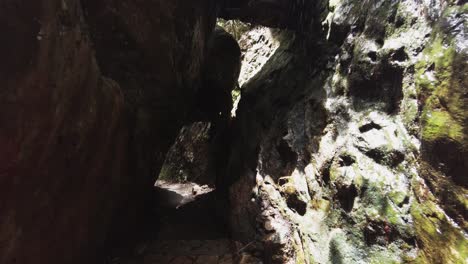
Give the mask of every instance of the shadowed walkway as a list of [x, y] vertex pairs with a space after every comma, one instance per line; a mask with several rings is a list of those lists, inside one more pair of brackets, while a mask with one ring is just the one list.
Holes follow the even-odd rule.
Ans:
[[115, 257], [111, 260], [110, 264], [202, 264], [261, 263], [253, 257], [238, 253], [242, 251], [242, 244], [231, 241], [227, 230], [215, 215], [215, 194], [212, 189], [207, 186], [201, 186], [191, 183], [170, 183], [161, 181], [156, 184], [155, 191], [155, 197], [157, 205], [157, 211], [159, 222], [155, 223], [155, 228], [152, 240], [139, 245], [131, 256], [123, 257]]

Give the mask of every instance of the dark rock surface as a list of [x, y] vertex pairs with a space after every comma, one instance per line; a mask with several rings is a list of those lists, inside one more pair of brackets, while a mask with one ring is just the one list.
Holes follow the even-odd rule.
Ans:
[[141, 215], [165, 155], [193, 104], [194, 96], [200, 85], [207, 41], [214, 27], [216, 13], [214, 1], [105, 1], [51, 0], [47, 1], [3, 1], [0, 5], [0, 29], [4, 36], [0, 44], [2, 63], [0, 67], [1, 92], [0, 137], [0, 216], [0, 263], [10, 264], [49, 263], [92, 263], [102, 252], [102, 246], [112, 228], [113, 238], [125, 239], [146, 218]]
[[231, 92], [236, 88], [241, 68], [241, 53], [239, 45], [235, 39], [227, 32], [222, 28], [218, 26], [213, 33], [208, 43], [208, 48], [203, 76], [203, 84], [197, 96], [197, 108], [201, 111], [199, 119], [213, 121], [215, 124], [221, 121], [225, 122], [230, 119], [232, 106], [232, 99]]
[[[150, 206], [150, 192], [164, 162], [166, 153], [176, 138], [182, 126], [190, 120], [194, 111], [196, 96], [202, 86], [204, 66], [208, 51], [208, 43], [215, 26], [216, 10], [216, 2], [212, 0], [184, 1], [171, 2], [162, 0], [154, 1], [94, 1], [82, 0], [90, 30], [96, 49], [96, 56], [104, 74], [116, 80], [120, 85], [125, 96], [129, 134], [129, 171], [133, 178], [124, 201], [128, 201], [128, 204], [122, 204], [121, 216], [132, 216], [137, 220], [143, 218], [145, 206]], [[127, 228], [115, 228], [126, 232]]]
[[2, 64], [0, 72], [1, 91], [0, 96], [1, 111], [0, 118], [0, 216], [0, 263], [80, 263], [90, 256], [94, 257], [97, 249], [103, 243], [120, 190], [126, 179], [127, 137], [124, 108], [124, 98], [117, 83], [102, 76], [95, 59], [92, 45], [86, 30], [79, 1], [3, 1], [0, 10], [1, 31], [5, 36], [0, 45]]

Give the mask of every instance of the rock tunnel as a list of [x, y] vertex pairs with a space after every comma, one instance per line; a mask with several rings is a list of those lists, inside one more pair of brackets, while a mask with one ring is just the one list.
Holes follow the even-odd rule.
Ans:
[[419, 0], [191, 0], [97, 0], [1, 0], [0, 5], [0, 85], [0, 264], [136, 264], [197, 263], [201, 264], [426, 263], [464, 263], [468, 260], [467, 189], [468, 150], [467, 131], [467, 5], [465, 1]]

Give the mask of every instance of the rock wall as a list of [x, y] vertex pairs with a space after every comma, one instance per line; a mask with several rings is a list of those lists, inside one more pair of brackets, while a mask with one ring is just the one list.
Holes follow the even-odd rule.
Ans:
[[242, 87], [242, 95], [233, 131], [233, 140], [227, 176], [233, 184], [230, 188], [231, 206], [230, 220], [235, 238], [251, 245], [249, 250], [262, 253], [266, 263], [463, 263], [467, 258], [466, 209], [466, 177], [458, 173], [466, 164], [466, 102], [466, 76], [462, 73], [466, 66], [466, 47], [464, 39], [466, 31], [466, 4], [454, 1], [343, 1], [330, 1], [328, 16], [321, 22], [322, 28], [310, 22], [312, 31], [284, 32], [275, 38], [281, 45], [261, 70]]
[[0, 68], [0, 81], [3, 85], [0, 94], [0, 263], [10, 264], [49, 263], [92, 263], [100, 253], [110, 229], [129, 232], [135, 228], [139, 210], [143, 207], [166, 152], [184, 120], [200, 83], [205, 51], [205, 43], [214, 27], [216, 11], [214, 1], [140, 1], [105, 1], [51, 0], [47, 1], [1, 1], [0, 6], [0, 30], [4, 36], [0, 45], [2, 61]]
[[190, 119], [196, 106], [195, 98], [201, 86], [209, 38], [215, 26], [216, 10], [216, 0], [182, 1], [117, 1], [111, 0], [101, 1], [81, 0], [95, 45], [97, 59], [103, 73], [119, 83], [125, 96], [129, 134], [129, 171], [135, 179], [127, 183], [130, 190], [122, 201], [120, 216], [124, 219], [114, 228], [124, 233], [115, 233], [116, 236], [126, 236], [134, 234], [134, 230], [128, 230], [126, 217], [131, 217], [133, 222], [149, 218], [141, 214], [147, 206], [151, 206], [151, 190], [162, 166], [167, 152], [174, 141], [181, 127]]
[[83, 21], [82, 11], [77, 1], [37, 1], [33, 3], [27, 1], [3, 2], [0, 13], [1, 29], [5, 36], [0, 48], [3, 61], [0, 71], [0, 78], [3, 85], [0, 99], [2, 107], [0, 136], [1, 148], [1, 176], [0, 263], [72, 263], [76, 260], [82, 260], [94, 251], [102, 241], [114, 206], [114, 198], [125, 176], [126, 142], [127, 133], [124, 120], [124, 98], [116, 81], [103, 77], [96, 63], [92, 46]]

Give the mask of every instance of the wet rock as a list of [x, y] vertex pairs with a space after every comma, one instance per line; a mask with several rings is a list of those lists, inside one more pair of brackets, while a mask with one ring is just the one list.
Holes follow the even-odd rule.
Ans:
[[[216, 129], [212, 133], [206, 123], [187, 128], [180, 141], [184, 146], [170, 154], [171, 167], [163, 172], [162, 177], [193, 178], [203, 175], [222, 175], [220, 193], [230, 198], [229, 218], [234, 237], [255, 248], [241, 253], [240, 263], [439, 263], [461, 263], [466, 261], [466, 157], [466, 5], [461, 1], [365, 1], [349, 0], [327, 1], [224, 1], [218, 10], [215, 1], [114, 1], [67, 0], [32, 4], [5, 2], [0, 10], [0, 26], [7, 36], [0, 49], [5, 63], [0, 66], [0, 80], [6, 85], [0, 94], [2, 126], [0, 132], [0, 160], [2, 215], [0, 222], [0, 263], [90, 263], [85, 257], [95, 255], [111, 228], [119, 231], [133, 230], [132, 217], [138, 218], [166, 153], [183, 124], [195, 120], [210, 121]], [[277, 31], [272, 37], [277, 43], [257, 37], [257, 43], [272, 44], [270, 48], [247, 47], [254, 52], [266, 52], [260, 56], [250, 55], [249, 62], [256, 65], [246, 75], [256, 75], [244, 84], [236, 120], [230, 125], [231, 93], [239, 73], [240, 50], [233, 38], [218, 28], [212, 36], [217, 10], [225, 18], [235, 18], [294, 31]], [[169, 245], [175, 255], [171, 263], [209, 262], [232, 253], [216, 245], [221, 241], [190, 242], [177, 240], [174, 245], [158, 239], [157, 250], [162, 251]], [[148, 262], [169, 261], [167, 256], [153, 252]], [[190, 187], [185, 189], [190, 198], [206, 190]], [[182, 210], [202, 211], [200, 204], [178, 208]], [[177, 229], [181, 233], [204, 232], [198, 228], [183, 232], [182, 224]], [[151, 251], [151, 247], [136, 251], [139, 256]], [[21, 54], [11, 53], [14, 48], [25, 50]], [[187, 166], [194, 171], [184, 173]]]

